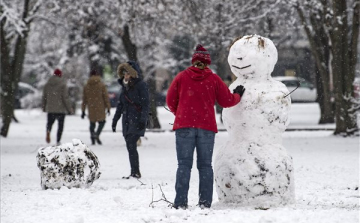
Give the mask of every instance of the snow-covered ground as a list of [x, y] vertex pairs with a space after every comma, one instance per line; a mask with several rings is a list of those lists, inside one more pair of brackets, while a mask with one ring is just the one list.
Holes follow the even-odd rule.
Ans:
[[[334, 137], [331, 131], [288, 131], [283, 134], [283, 143], [294, 160], [296, 204], [267, 210], [257, 210], [253, 208], [219, 204], [215, 190], [212, 209], [202, 210], [197, 206], [198, 178], [195, 164], [193, 169], [189, 194], [189, 210], [176, 210], [169, 207], [165, 201], [154, 202], [152, 208], [149, 204], [162, 198], [161, 188], [166, 198], [172, 203], [175, 195], [174, 185], [177, 165], [175, 149], [175, 135], [170, 131], [174, 116], [159, 106], [159, 119], [165, 132], [148, 132], [142, 140], [142, 145], [139, 149], [141, 170], [143, 177], [138, 181], [134, 179], [124, 180], [120, 178], [129, 174], [129, 162], [124, 140], [120, 131], [112, 133], [110, 116], [101, 137], [103, 145], [89, 146], [100, 160], [102, 176], [88, 189], [68, 189], [63, 187], [59, 190], [40, 190], [40, 172], [36, 164], [36, 153], [39, 147], [46, 146], [45, 135], [46, 114], [38, 110], [17, 110], [16, 115], [21, 124], [12, 123], [8, 137], [1, 140], [1, 223], [61, 223], [96, 223], [159, 222], [241, 222], [272, 223], [276, 222], [343, 223], [352, 223], [359, 222], [359, 138]], [[288, 130], [301, 129], [334, 128], [334, 125], [318, 126], [317, 122], [319, 118], [319, 109], [317, 104], [292, 104], [291, 123]], [[74, 138], [81, 139], [86, 145], [90, 143], [88, 120], [81, 120], [79, 110], [77, 116], [66, 116], [62, 143], [69, 142]], [[216, 135], [215, 152], [226, 142], [228, 135], [226, 131], [221, 131]], [[54, 124], [51, 137], [53, 142], [56, 134], [57, 124]], [[219, 129], [224, 129], [223, 125], [219, 123]]]

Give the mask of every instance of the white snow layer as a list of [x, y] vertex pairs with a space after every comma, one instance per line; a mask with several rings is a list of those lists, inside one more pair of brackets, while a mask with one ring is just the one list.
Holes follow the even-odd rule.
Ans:
[[[45, 143], [46, 129], [46, 114], [39, 109], [27, 110], [16, 110], [15, 114], [21, 123], [12, 123], [8, 137], [1, 139], [1, 223], [123, 223], [166, 222], [179, 223], [183, 222], [234, 223], [359, 223], [359, 217], [359, 138], [334, 137], [331, 131], [288, 131], [283, 134], [283, 144], [294, 161], [296, 199], [294, 204], [269, 209], [265, 211], [233, 204], [220, 203], [216, 194], [211, 209], [202, 210], [196, 206], [198, 199], [198, 173], [195, 164], [192, 173], [189, 194], [189, 210], [172, 210], [165, 201], [159, 201], [149, 206], [152, 200], [156, 201], [162, 198], [160, 186], [168, 200], [172, 202], [175, 196], [175, 178], [177, 165], [174, 132], [170, 132], [175, 117], [162, 107], [158, 107], [158, 116], [164, 132], [147, 132], [139, 148], [140, 164], [143, 184], [136, 180], [122, 180], [121, 177], [130, 173], [128, 154], [120, 129], [114, 134], [111, 129], [111, 118], [108, 119], [101, 137], [103, 145], [91, 146], [88, 120], [80, 119], [81, 110], [77, 110], [77, 115], [66, 116], [62, 142], [70, 142], [74, 138], [81, 139], [97, 156], [101, 163], [101, 177], [89, 188], [71, 188], [63, 187], [59, 190], [41, 190], [39, 170], [35, 159], [38, 149], [49, 145]], [[318, 103], [306, 103], [304, 104], [293, 104], [290, 113], [291, 122], [288, 129], [299, 128], [323, 128], [317, 124], [320, 117]], [[229, 138], [228, 133], [220, 130], [215, 139], [215, 152], [219, 151]], [[52, 138], [56, 138], [56, 123], [52, 131]], [[223, 131], [224, 127], [219, 121], [218, 128]], [[334, 128], [334, 125], [326, 125], [327, 128]], [[115, 108], [110, 113], [115, 114]]]

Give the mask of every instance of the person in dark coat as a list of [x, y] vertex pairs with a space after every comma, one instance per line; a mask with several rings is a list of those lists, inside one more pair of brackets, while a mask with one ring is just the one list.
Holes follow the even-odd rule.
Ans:
[[119, 77], [118, 82], [122, 86], [118, 104], [113, 118], [112, 127], [113, 132], [116, 132], [116, 127], [118, 120], [122, 117], [122, 129], [126, 144], [127, 149], [129, 153], [129, 157], [131, 169], [131, 172], [129, 177], [123, 177], [128, 179], [130, 177], [139, 178], [141, 177], [139, 166], [139, 157], [137, 149], [137, 142], [141, 136], [144, 136], [149, 110], [149, 96], [147, 84], [142, 79], [139, 65], [134, 61], [130, 61], [118, 65], [117, 72]]
[[62, 71], [59, 69], [55, 69], [52, 77], [48, 81], [44, 87], [43, 92], [42, 101], [42, 105], [43, 111], [48, 113], [46, 129], [46, 142], [50, 144], [50, 135], [52, 127], [56, 119], [58, 122], [57, 141], [57, 145], [60, 145], [60, 141], [62, 136], [64, 126], [65, 114], [73, 114], [73, 109], [72, 109], [68, 94], [68, 89], [65, 81], [62, 77]]

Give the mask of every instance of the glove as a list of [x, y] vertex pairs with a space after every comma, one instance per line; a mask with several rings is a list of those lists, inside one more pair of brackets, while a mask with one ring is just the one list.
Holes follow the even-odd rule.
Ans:
[[144, 122], [140, 122], [137, 124], [137, 128], [140, 130], [145, 129], [145, 123]]
[[245, 92], [245, 88], [241, 85], [237, 86], [233, 91], [233, 93], [237, 93], [238, 94], [242, 97], [244, 92]]
[[108, 116], [110, 116], [111, 112], [110, 114], [110, 110], [107, 111]]
[[83, 110], [81, 117], [83, 120], [85, 116], [85, 112]]

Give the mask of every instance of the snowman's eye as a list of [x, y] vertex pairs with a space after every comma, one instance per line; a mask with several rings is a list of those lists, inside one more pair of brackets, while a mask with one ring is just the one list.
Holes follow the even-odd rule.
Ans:
[[244, 58], [241, 57], [239, 58], [236, 59], [242, 60]]

